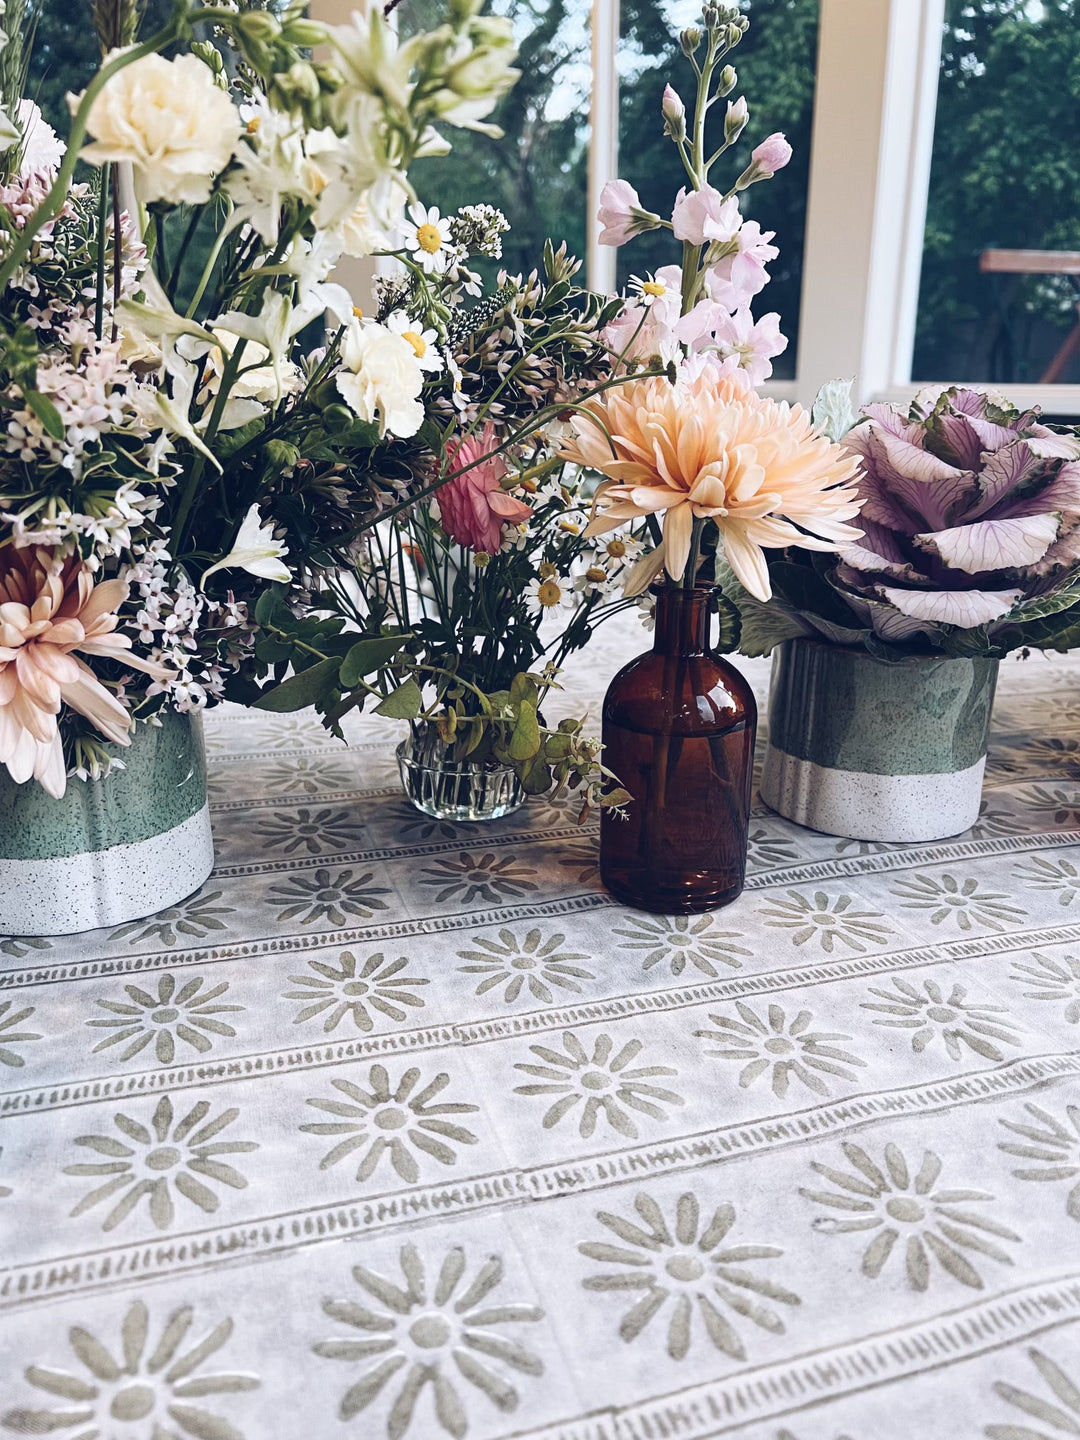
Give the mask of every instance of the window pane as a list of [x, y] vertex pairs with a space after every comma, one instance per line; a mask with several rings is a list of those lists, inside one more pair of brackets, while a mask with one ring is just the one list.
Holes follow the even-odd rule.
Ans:
[[[511, 17], [519, 46], [520, 80], [489, 118], [506, 132], [500, 141], [470, 132], [448, 128], [443, 132], [454, 148], [448, 157], [416, 162], [409, 175], [422, 201], [450, 212], [467, 203], [489, 203], [502, 209], [513, 227], [503, 242], [503, 263], [510, 271], [527, 271], [539, 263], [544, 239], [566, 240], [572, 253], [584, 257], [587, 154], [591, 84], [589, 0], [491, 0], [486, 12]], [[402, 33], [439, 24], [445, 0], [410, 0], [398, 10]]]
[[[963, 379], [1002, 383], [1039, 381], [1078, 319], [1076, 282], [1065, 276], [979, 273], [979, 253], [994, 248], [1080, 252], [1080, 0], [948, 0], [932, 165], [913, 378], [931, 380]], [[1073, 355], [1056, 379], [1080, 381], [1080, 355]]]
[[[785, 132], [795, 151], [791, 164], [770, 181], [754, 186], [742, 196], [743, 213], [775, 233], [781, 256], [770, 266], [771, 282], [753, 303], [755, 316], [777, 310], [790, 346], [774, 363], [774, 378], [792, 378], [795, 372], [816, 55], [818, 0], [744, 0], [743, 7], [751, 19], [751, 28], [731, 57], [740, 79], [732, 98], [745, 93], [750, 107], [750, 123], [735, 148], [719, 162], [714, 173], [719, 187], [733, 182], [756, 144], [773, 131]], [[622, 0], [622, 38], [620, 58], [620, 175], [636, 187], [646, 208], [667, 216], [684, 177], [672, 143], [663, 135], [660, 105], [665, 83], [671, 83], [690, 107], [694, 74], [679, 50], [678, 30], [700, 18], [701, 5], [691, 0]], [[637, 238], [619, 252], [619, 282], [624, 286], [631, 273], [640, 275], [677, 260], [679, 247], [668, 232], [656, 231]], [[713, 130], [722, 133], [723, 104], [715, 106]]]

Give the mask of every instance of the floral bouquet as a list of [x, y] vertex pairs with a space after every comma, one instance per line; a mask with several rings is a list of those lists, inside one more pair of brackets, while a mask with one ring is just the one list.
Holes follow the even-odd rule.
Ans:
[[[670, 583], [694, 584], [707, 551], [726, 564], [749, 593], [765, 602], [771, 592], [764, 547], [798, 546], [828, 552], [860, 533], [845, 523], [857, 514], [860, 502], [852, 483], [859, 461], [817, 431], [805, 410], [758, 397], [753, 388], [771, 373], [771, 359], [786, 347], [775, 312], [754, 320], [752, 304], [769, 279], [767, 265], [778, 253], [769, 234], [741, 213], [741, 194], [787, 165], [792, 151], [781, 133], [760, 142], [728, 191], [709, 182], [713, 166], [738, 142], [750, 120], [746, 99], [728, 99], [720, 134], [707, 143], [712, 107], [735, 91], [738, 76], [726, 59], [750, 25], [737, 7], [708, 1], [701, 25], [681, 32], [681, 48], [695, 74], [697, 99], [691, 116], [671, 85], [664, 90], [663, 121], [687, 177], [668, 220], [643, 209], [635, 190], [622, 179], [608, 183], [602, 193], [602, 242], [620, 246], [647, 230], [667, 228], [682, 245], [682, 261], [631, 283], [631, 295], [606, 334], [620, 366], [631, 375], [643, 363], [664, 364], [668, 374], [637, 378], [585, 405], [571, 417], [572, 434], [561, 455], [602, 475], [588, 532], [597, 536], [644, 517], [654, 542], [629, 578], [628, 593], [642, 593], [664, 570]], [[727, 605], [728, 620], [737, 625], [737, 614]]]
[[[0, 762], [17, 783], [33, 778], [58, 797], [71, 770], [84, 777], [105, 774], [138, 725], [167, 708], [193, 711], [231, 691], [248, 699], [275, 632], [259, 630], [259, 601], [286, 596], [290, 627], [302, 624], [323, 572], [352, 559], [366, 532], [441, 451], [442, 414], [421, 399], [432, 365], [425, 337], [447, 338], [441, 301], [412, 328], [391, 305], [383, 323], [361, 320], [350, 295], [329, 277], [340, 256], [370, 254], [411, 233], [405, 264], [423, 274], [440, 255], [447, 280], [469, 288], [464, 232], [485, 234], [483, 221], [462, 212], [462, 242], [447, 246], [448, 223], [414, 208], [406, 170], [416, 156], [446, 149], [436, 125], [485, 128], [484, 117], [515, 77], [509, 22], [480, 17], [472, 0], [451, 0], [444, 24], [399, 46], [379, 7], [345, 27], [316, 25], [293, 3], [279, 16], [253, 5], [219, 6], [180, 0], [160, 33], [141, 39], [135, 0], [97, 0], [93, 10], [105, 59], [83, 95], [74, 97], [66, 147], [20, 93], [0, 95], [4, 182], [0, 197], [0, 391], [4, 442], [0, 468]], [[24, 34], [10, 9], [4, 84], [24, 73]], [[329, 316], [329, 343], [313, 351], [309, 330]], [[89, 183], [72, 183], [79, 158], [94, 166]]]
[[769, 564], [773, 601], [765, 607], [737, 584], [729, 590], [742, 612], [742, 648], [748, 654], [766, 654], [783, 640], [802, 636], [863, 647], [882, 660], [920, 653], [999, 658], [1020, 647], [1068, 649], [1080, 642], [1080, 440], [1042, 424], [1037, 409], [1021, 413], [1006, 401], [975, 390], [954, 388], [918, 395], [908, 411], [892, 405], [869, 405], [858, 418], [852, 413], [846, 386], [833, 386], [819, 400], [819, 417], [860, 461], [861, 539], [841, 547], [837, 558], [783, 556]]

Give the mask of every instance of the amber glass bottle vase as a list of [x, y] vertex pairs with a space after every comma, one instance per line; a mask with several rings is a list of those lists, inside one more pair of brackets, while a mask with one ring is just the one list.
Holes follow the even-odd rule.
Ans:
[[667, 584], [657, 587], [654, 647], [618, 672], [608, 689], [603, 708], [604, 762], [632, 796], [623, 819], [604, 810], [601, 821], [601, 879], [623, 904], [660, 913], [691, 913], [720, 907], [737, 898], [744, 886], [756, 716], [755, 697], [741, 674], [708, 646], [712, 587], [685, 588]]

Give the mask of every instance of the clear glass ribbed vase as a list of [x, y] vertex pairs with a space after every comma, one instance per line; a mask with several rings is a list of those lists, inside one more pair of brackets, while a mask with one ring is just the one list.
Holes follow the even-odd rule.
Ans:
[[396, 751], [403, 787], [411, 803], [424, 814], [444, 820], [480, 821], [497, 819], [518, 809], [525, 801], [526, 795], [513, 768], [493, 761], [454, 760], [455, 745], [443, 742], [434, 724], [411, 725], [409, 734]]

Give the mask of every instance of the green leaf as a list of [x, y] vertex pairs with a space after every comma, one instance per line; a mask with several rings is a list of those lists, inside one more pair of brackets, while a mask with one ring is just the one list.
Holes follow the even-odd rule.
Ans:
[[335, 688], [340, 662], [335, 656], [320, 661], [294, 675], [272, 690], [263, 693], [255, 703], [255, 708], [276, 712], [291, 712], [308, 707], [327, 695]]
[[65, 426], [58, 410], [49, 398], [35, 390], [25, 390], [24, 395], [26, 405], [37, 418], [50, 437], [61, 442], [65, 437]]
[[539, 755], [519, 770], [519, 776], [523, 789], [530, 795], [540, 795], [546, 793], [550, 788], [553, 781], [549, 767]]
[[360, 678], [381, 669], [390, 662], [412, 635], [396, 633], [391, 635], [376, 636], [359, 641], [352, 645], [341, 664], [340, 677], [342, 688], [350, 689], [356, 686]]
[[272, 586], [264, 590], [259, 596], [255, 607], [254, 616], [257, 623], [264, 626], [273, 623], [277, 623], [277, 618], [283, 610], [291, 621], [292, 615], [284, 601], [282, 593], [279, 588]]
[[517, 718], [509, 741], [508, 752], [511, 759], [518, 762], [532, 759], [540, 750], [541, 738], [536, 709], [530, 702], [523, 700], [520, 704]]
[[420, 687], [413, 678], [409, 677], [379, 703], [374, 709], [376, 713], [390, 718], [410, 720], [416, 719], [421, 712], [423, 703]]
[[524, 672], [520, 672], [513, 677], [510, 689], [510, 700], [514, 705], [525, 701], [535, 707], [538, 701], [538, 689], [532, 677]]
[[740, 647], [741, 621], [740, 612], [734, 601], [721, 593], [715, 596], [718, 616], [718, 628], [716, 648], [720, 653], [733, 653]]

